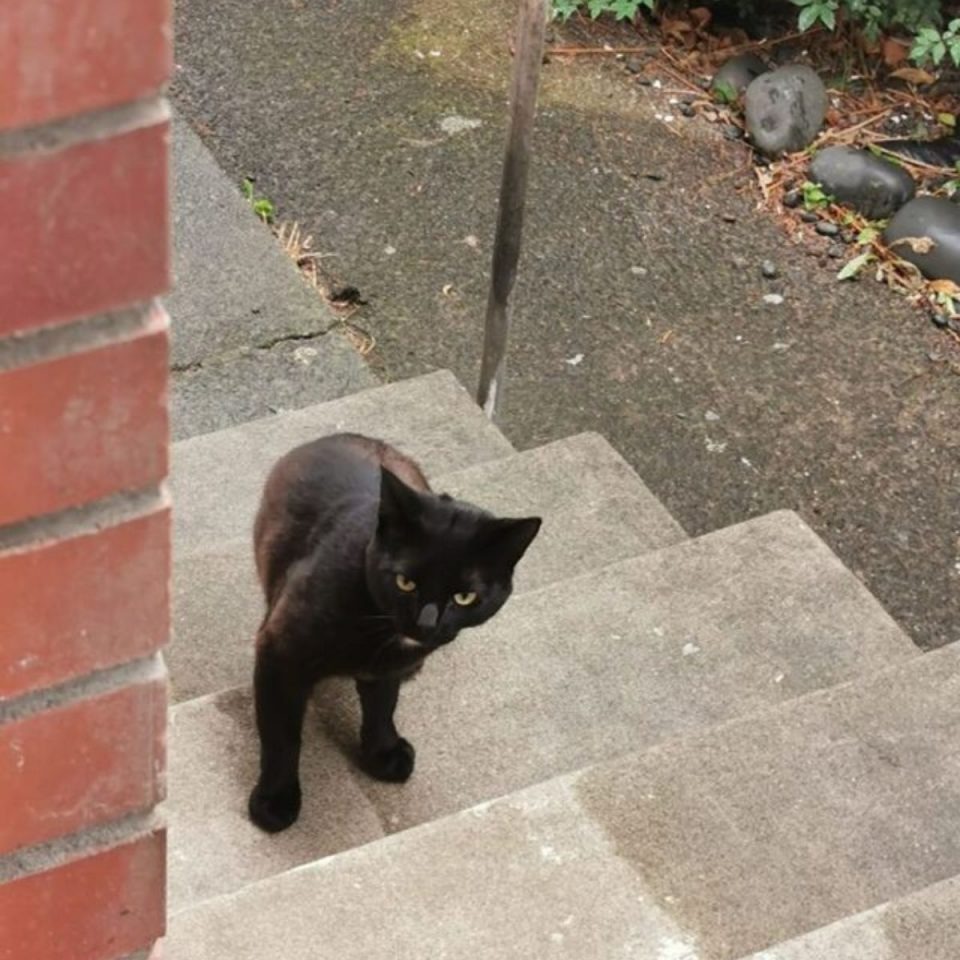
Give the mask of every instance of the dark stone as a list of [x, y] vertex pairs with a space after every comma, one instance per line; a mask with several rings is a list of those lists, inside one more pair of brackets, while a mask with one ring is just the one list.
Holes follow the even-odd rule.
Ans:
[[834, 237], [839, 235], [840, 229], [836, 223], [826, 220], [817, 222], [815, 229], [818, 234], [825, 236]]
[[743, 132], [740, 127], [733, 124], [725, 124], [722, 128], [722, 132], [725, 139], [732, 141], [740, 141], [743, 137]]
[[771, 156], [776, 156], [801, 150], [813, 141], [821, 129], [827, 111], [827, 97], [825, 85], [810, 67], [803, 65], [791, 65], [757, 77], [747, 89], [745, 99], [746, 126], [752, 139], [759, 150]]
[[949, 317], [943, 314], [933, 314], [931, 319], [935, 326], [942, 328], [947, 328], [949, 324]]
[[770, 260], [764, 260], [761, 265], [761, 272], [764, 277], [768, 279], [776, 279], [778, 276], [778, 270], [775, 264]]
[[807, 223], [815, 223], [819, 221], [819, 217], [815, 212], [805, 210], [800, 213], [800, 219]]
[[687, 102], [682, 102], [678, 104], [678, 109], [681, 114], [686, 117], [695, 117], [695, 110], [691, 104]]
[[802, 195], [800, 191], [795, 189], [792, 189], [784, 193], [782, 200], [783, 205], [788, 208], [796, 208], [802, 203]]
[[769, 68], [755, 53], [749, 52], [732, 57], [721, 66], [710, 83], [710, 88], [713, 93], [723, 99], [728, 101], [737, 98], [744, 93], [751, 82], [759, 76], [767, 72]]
[[836, 242], [829, 244], [827, 251], [828, 258], [839, 259], [845, 255], [845, 249], [842, 244]]
[[825, 192], [871, 219], [882, 219], [890, 216], [915, 195], [916, 186], [910, 174], [901, 167], [867, 151], [844, 146], [833, 146], [818, 152], [810, 167], [811, 179], [819, 183]]
[[[910, 201], [894, 217], [884, 233], [884, 240], [898, 256], [918, 267], [924, 275], [930, 278], [948, 279], [960, 284], [960, 208], [943, 197], [922, 196]], [[925, 252], [905, 242], [905, 238], [919, 238], [921, 245], [924, 240], [933, 241], [929, 251]]]
[[625, 61], [625, 67], [631, 74], [638, 74], [643, 70], [644, 64], [642, 60], [636, 57], [631, 57]]

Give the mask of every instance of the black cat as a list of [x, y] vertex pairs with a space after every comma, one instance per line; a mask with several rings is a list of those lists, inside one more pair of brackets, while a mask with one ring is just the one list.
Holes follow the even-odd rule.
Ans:
[[340, 433], [298, 447], [278, 461], [267, 480], [254, 531], [257, 571], [266, 596], [267, 612], [258, 633], [254, 679], [257, 725], [261, 748], [260, 777], [249, 798], [249, 815], [264, 831], [281, 831], [296, 821], [300, 808], [299, 758], [303, 717], [310, 692], [319, 679], [337, 674], [355, 677], [362, 710], [361, 755], [364, 769], [378, 779], [403, 782], [414, 768], [414, 748], [397, 733], [393, 720], [400, 684], [419, 670], [428, 654], [453, 640], [461, 629], [482, 624], [497, 612], [511, 594], [513, 569], [539, 531], [541, 518], [501, 519], [469, 504], [433, 493], [417, 464], [381, 440]]

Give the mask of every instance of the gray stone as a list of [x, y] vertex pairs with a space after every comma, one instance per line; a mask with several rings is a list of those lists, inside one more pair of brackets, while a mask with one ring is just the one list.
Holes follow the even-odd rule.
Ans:
[[825, 192], [871, 219], [888, 218], [915, 195], [916, 189], [915, 181], [904, 168], [874, 155], [869, 151], [843, 146], [832, 146], [818, 152], [810, 167], [810, 178], [819, 183]]
[[[210, 431], [270, 413], [270, 408], [305, 406], [373, 386], [377, 381], [361, 357], [341, 336], [322, 336], [339, 322], [317, 291], [310, 287], [267, 227], [258, 220], [236, 183], [226, 176], [190, 127], [175, 114], [172, 129], [172, 211], [174, 242], [174, 288], [165, 301], [171, 316], [172, 349], [171, 420], [174, 440]], [[313, 354], [309, 365], [296, 360], [312, 348]]]
[[546, 783], [293, 872], [176, 916], [170, 925], [167, 960], [261, 960], [281, 940], [286, 960], [322, 957], [404, 960], [441, 956], [453, 960], [554, 956], [575, 960], [618, 957], [736, 960], [954, 960], [960, 943], [956, 876], [960, 875], [960, 784], [955, 761], [960, 732], [960, 649], [955, 646], [844, 685]]
[[[436, 654], [400, 697], [397, 726], [418, 748], [416, 773], [403, 787], [376, 782], [353, 770], [350, 774], [388, 832], [400, 831], [551, 777], [800, 697], [917, 655], [912, 644], [864, 588], [794, 514], [781, 512], [514, 597], [495, 619]], [[347, 757], [356, 749], [358, 716], [355, 693], [348, 682], [331, 682], [318, 689], [303, 753], [326, 755], [332, 742]], [[303, 838], [283, 863], [263, 864], [272, 872], [314, 859], [339, 841], [325, 830], [311, 850], [313, 832], [294, 825]], [[329, 781], [314, 782], [315, 760], [306, 758], [303, 814], [311, 824], [323, 815]], [[210, 739], [209, 753], [195, 753], [191, 765], [202, 771], [223, 763], [217, 736]], [[250, 785], [235, 779], [217, 801], [228, 809], [238, 810]], [[245, 861], [232, 881], [224, 852], [217, 881], [219, 891], [252, 879]], [[230, 760], [235, 769], [251, 770], [257, 745], [253, 739], [236, 741], [247, 756]], [[203, 832], [183, 819], [185, 838]], [[193, 787], [170, 788], [182, 797], [194, 797]], [[173, 834], [174, 862], [181, 863], [178, 838]], [[213, 697], [204, 708], [215, 712], [220, 698]], [[198, 895], [199, 885], [175, 879]], [[364, 827], [345, 824], [352, 837]], [[367, 807], [358, 803], [358, 815], [367, 818]]]
[[[515, 590], [519, 593], [582, 574], [608, 564], [683, 541], [686, 535], [623, 460], [600, 436], [585, 434], [530, 451], [446, 475], [430, 476], [435, 488], [472, 501], [503, 515], [539, 514], [546, 522], [517, 572]], [[252, 674], [253, 636], [263, 612], [261, 592], [255, 576], [250, 535], [246, 534], [179, 552], [174, 570], [173, 611], [174, 637], [165, 651], [175, 699], [180, 701], [248, 683]], [[234, 509], [250, 523], [257, 502], [233, 502]]]
[[746, 126], [754, 144], [762, 152], [773, 157], [801, 150], [812, 142], [820, 131], [827, 110], [827, 96], [824, 84], [813, 70], [805, 65], [790, 65], [762, 75], [753, 80], [746, 92], [745, 99]]
[[350, 430], [371, 433], [393, 442], [419, 460], [430, 474], [439, 474], [512, 454], [513, 449], [449, 372], [441, 371], [411, 380], [373, 389], [312, 407], [258, 420], [209, 435], [190, 438], [173, 445], [171, 479], [175, 500], [174, 535], [177, 558], [192, 548], [206, 546], [249, 533], [264, 478], [275, 460], [294, 446], [327, 433]]
[[379, 382], [343, 335], [333, 331], [313, 338], [286, 340], [266, 348], [253, 348], [231, 356], [208, 361], [198, 367], [172, 373], [170, 396], [172, 437], [175, 441], [229, 427], [288, 409], [316, 404], [375, 386]]
[[736, 99], [745, 92], [752, 81], [769, 70], [766, 64], [755, 53], [747, 52], [735, 56], [727, 60], [718, 70], [712, 79], [710, 88], [715, 96], [719, 95], [724, 101], [729, 102]]
[[240, 184], [228, 178], [190, 127], [175, 114], [172, 129], [172, 202], [174, 269], [174, 288], [165, 300], [172, 319], [171, 364], [178, 370], [253, 344], [270, 342], [285, 337], [326, 332], [338, 320], [316, 292], [307, 285], [292, 262], [240, 193]]
[[775, 279], [779, 276], [779, 272], [774, 262], [770, 260], [764, 260], [761, 265], [761, 272], [764, 277], [768, 279]]
[[825, 220], [821, 220], [816, 223], [815, 230], [818, 234], [829, 237], [837, 237], [840, 233], [840, 227], [835, 223]]
[[945, 198], [924, 196], [913, 200], [900, 209], [884, 233], [884, 240], [898, 256], [916, 265], [926, 277], [948, 279], [960, 284], [960, 208]]

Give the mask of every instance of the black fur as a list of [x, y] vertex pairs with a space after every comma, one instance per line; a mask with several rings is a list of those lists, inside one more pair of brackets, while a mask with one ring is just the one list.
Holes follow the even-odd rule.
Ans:
[[483, 623], [496, 613], [511, 594], [513, 570], [540, 528], [540, 518], [500, 519], [474, 506], [432, 492], [418, 465], [385, 443], [352, 434], [339, 434], [312, 442], [290, 452], [276, 464], [267, 481], [254, 532], [257, 566], [268, 609], [258, 634], [254, 686], [261, 759], [260, 777], [250, 797], [249, 812], [254, 822], [267, 831], [281, 831], [296, 821], [302, 803], [298, 771], [303, 716], [310, 691], [320, 678], [335, 675], [354, 676], [362, 708], [361, 753], [364, 769], [379, 779], [403, 782], [412, 774], [415, 754], [412, 745], [399, 735], [392, 720], [401, 682], [417, 671], [430, 653], [455, 639], [460, 630]]

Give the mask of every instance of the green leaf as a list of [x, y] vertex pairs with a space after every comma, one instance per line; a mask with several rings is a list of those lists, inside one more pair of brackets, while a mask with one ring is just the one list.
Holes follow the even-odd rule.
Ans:
[[857, 256], [844, 265], [837, 275], [837, 279], [841, 281], [854, 278], [873, 258], [873, 253], [866, 252]]
[[874, 227], [869, 226], [865, 227], [859, 232], [855, 243], [860, 246], [865, 246], [871, 244], [879, 235], [879, 231]]
[[274, 216], [275, 210], [274, 206], [270, 200], [265, 198], [261, 198], [254, 201], [252, 205], [254, 211], [260, 218], [266, 222], [270, 222]]
[[640, 0], [614, 0], [610, 5], [610, 10], [615, 16], [616, 20], [633, 20], [637, 14], [640, 4]]
[[807, 210], [812, 210], [827, 205], [833, 198], [825, 193], [819, 184], [807, 181], [801, 185], [801, 189], [804, 205]]
[[248, 178], [244, 178], [241, 185], [241, 190], [244, 197], [248, 200], [252, 201], [253, 197], [253, 182]]
[[820, 12], [819, 19], [831, 30], [835, 30], [836, 24], [835, 10], [830, 8], [823, 8]]
[[806, 31], [817, 21], [820, 10], [817, 6], [810, 5], [805, 7], [801, 12], [798, 18], [798, 27], [800, 31]]
[[712, 91], [715, 99], [719, 102], [725, 104], [731, 104], [736, 102], [738, 96], [736, 88], [732, 82], [728, 80], [722, 80], [712, 85]]
[[937, 116], [937, 121], [942, 125], [953, 128], [956, 126], [956, 115], [949, 113], [939, 113]]
[[553, 16], [558, 19], [566, 20], [575, 13], [579, 5], [579, 0], [552, 0]]

